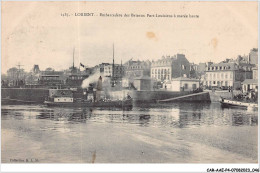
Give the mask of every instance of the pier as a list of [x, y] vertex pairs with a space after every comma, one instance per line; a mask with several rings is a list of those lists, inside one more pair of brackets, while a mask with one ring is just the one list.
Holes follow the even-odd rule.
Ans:
[[158, 103], [163, 102], [167, 102], [182, 101], [204, 101], [211, 102], [209, 94], [209, 92], [199, 92], [201, 93], [187, 94], [189, 95], [180, 96], [172, 98], [161, 100], [157, 100]]

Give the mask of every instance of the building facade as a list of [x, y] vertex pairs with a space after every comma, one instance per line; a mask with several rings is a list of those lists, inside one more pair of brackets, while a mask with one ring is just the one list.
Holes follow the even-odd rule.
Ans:
[[181, 54], [176, 54], [178, 55], [170, 56], [163, 56], [160, 60], [154, 61], [151, 64], [151, 78], [158, 80], [156, 81], [160, 81], [171, 80], [172, 78], [183, 77], [189, 77], [190, 75], [190, 64], [188, 60], [186, 59], [185, 55]]
[[41, 71], [39, 78], [39, 81], [38, 81], [40, 85], [49, 86], [55, 86], [53, 87], [65, 84], [65, 79], [64, 72], [62, 71], [56, 71], [52, 70], [54, 71]]
[[252, 64], [258, 64], [258, 48], [254, 48], [250, 50], [249, 57], [249, 63]]
[[174, 91], [193, 91], [199, 88], [199, 81], [198, 79], [194, 79], [182, 77], [178, 77], [180, 78], [175, 78], [170, 81], [168, 81], [168, 82], [164, 84], [164, 88], [167, 90]]
[[132, 59], [128, 61], [124, 64], [124, 66], [125, 74], [124, 74], [126, 78], [134, 78], [139, 77], [150, 76], [151, 62], [149, 61], [133, 61]]
[[208, 87], [232, 87], [235, 89], [239, 89], [241, 86], [241, 82], [242, 82], [246, 79], [252, 79], [252, 71], [253, 65], [249, 64], [245, 64], [229, 63], [222, 62], [217, 64], [212, 64], [208, 66], [205, 72], [205, 81], [204, 85]]
[[105, 64], [104, 67], [104, 76], [107, 77], [114, 77], [114, 79], [119, 79], [123, 77], [124, 73], [124, 67], [122, 65], [118, 64], [114, 64], [114, 68], [113, 69], [113, 64]]
[[248, 92], [253, 90], [254, 92], [258, 92], [258, 68], [257, 66], [253, 68], [252, 67], [253, 73], [253, 79], [245, 79], [242, 83], [243, 87], [242, 85], [243, 92]]
[[253, 68], [252, 67], [253, 73], [253, 79], [259, 80], [258, 79], [258, 66], [257, 66]]

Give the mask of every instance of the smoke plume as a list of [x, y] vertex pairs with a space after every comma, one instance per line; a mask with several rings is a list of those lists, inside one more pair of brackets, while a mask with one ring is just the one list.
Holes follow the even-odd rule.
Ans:
[[97, 83], [98, 80], [101, 75], [102, 79], [104, 77], [98, 72], [95, 73], [84, 80], [83, 81], [81, 87], [84, 89], [89, 87], [89, 84], [93, 83]]

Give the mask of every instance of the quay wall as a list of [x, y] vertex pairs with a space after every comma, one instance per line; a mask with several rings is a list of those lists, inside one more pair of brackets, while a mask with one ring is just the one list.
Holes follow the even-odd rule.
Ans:
[[[232, 93], [227, 90], [223, 90], [225, 91], [214, 91], [216, 92], [209, 91], [211, 101], [214, 102], [219, 102], [222, 96], [224, 98], [231, 99], [232, 97]], [[235, 90], [233, 91], [233, 95], [237, 95], [242, 93], [241, 91]]]
[[43, 103], [45, 99], [49, 94], [49, 90], [48, 89], [34, 88], [2, 88], [1, 91], [1, 98], [7, 98], [17, 100], [27, 101], [31, 101], [37, 103]]
[[[169, 91], [162, 91], [158, 90], [154, 91], [147, 91], [127, 90], [124, 90], [120, 91], [112, 91], [109, 96], [113, 99], [123, 99], [128, 94], [133, 98], [135, 102], [147, 102], [154, 103], [158, 100], [162, 100], [181, 96], [192, 94], [192, 92], [186, 91], [181, 92]], [[5, 98], [14, 99], [25, 101], [31, 101], [37, 103], [43, 103], [45, 99], [49, 94], [49, 90], [47, 89], [35, 88], [2, 88], [1, 91], [1, 98]], [[218, 101], [220, 97], [214, 93], [210, 93], [210, 98], [205, 95], [189, 98], [182, 99], [182, 101], [210, 101], [210, 99], [214, 101], [214, 100]]]
[[188, 102], [209, 102], [207, 103], [211, 102], [210, 96], [209, 92], [199, 92], [201, 93], [197, 93], [189, 94], [184, 96], [172, 98], [164, 100], [158, 101], [161, 102]]
[[[128, 94], [133, 98], [135, 102], [149, 102], [154, 103], [158, 100], [162, 100], [176, 97], [192, 94], [192, 92], [186, 91], [181, 92], [171, 91], [144, 91], [128, 90], [124, 90], [122, 91], [113, 91], [111, 94], [111, 98], [116, 99], [120, 99], [124, 98], [125, 95]], [[210, 98], [208, 92], [207, 94], [191, 98], [188, 98], [182, 100], [184, 101], [210, 101]]]

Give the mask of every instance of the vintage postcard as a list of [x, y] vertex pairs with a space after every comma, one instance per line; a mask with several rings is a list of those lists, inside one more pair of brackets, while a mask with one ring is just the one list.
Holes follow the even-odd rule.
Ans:
[[[3, 1], [1, 5], [2, 20], [1, 25], [2, 50], [1, 59], [1, 162], [10, 164], [65, 163], [166, 163], [174, 164], [211, 163], [258, 163], [258, 12], [258, 2], [235, 1], [231, 2], [184, 1], [172, 2], [67, 2], [27, 1], [21, 2]], [[242, 168], [252, 172], [252, 168]]]

